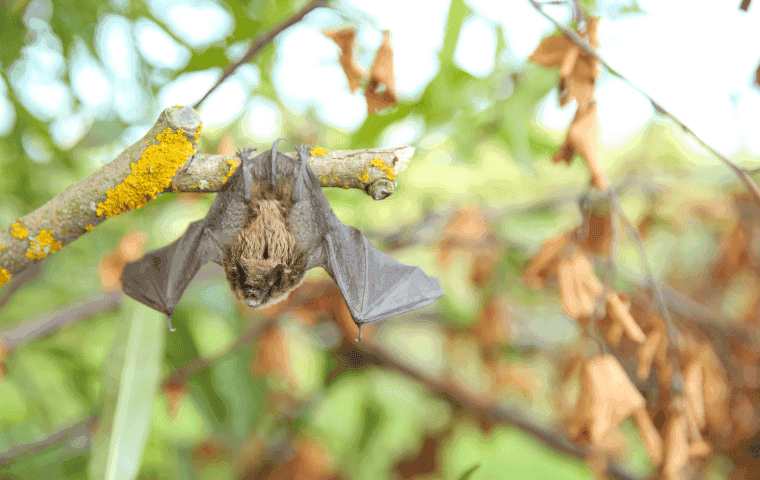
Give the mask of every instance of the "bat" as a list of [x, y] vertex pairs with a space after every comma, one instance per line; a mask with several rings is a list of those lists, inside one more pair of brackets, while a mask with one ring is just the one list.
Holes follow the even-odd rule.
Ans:
[[233, 293], [251, 307], [270, 305], [282, 300], [301, 284], [307, 271], [316, 267], [323, 267], [337, 283], [354, 321], [359, 328], [359, 342], [363, 325], [427, 306], [445, 294], [436, 278], [427, 276], [420, 268], [403, 264], [374, 247], [360, 231], [344, 224], [337, 218], [308, 162], [310, 147], [297, 147], [298, 160], [277, 151], [278, 139], [269, 151], [253, 156], [254, 148], [238, 150], [241, 165], [219, 191], [207, 215], [202, 219], [191, 223], [185, 233], [170, 245], [147, 253], [144, 257], [125, 266], [121, 278], [124, 293], [144, 304], [168, 315], [171, 330], [171, 316], [189, 283], [203, 264], [214, 262], [222, 266]]

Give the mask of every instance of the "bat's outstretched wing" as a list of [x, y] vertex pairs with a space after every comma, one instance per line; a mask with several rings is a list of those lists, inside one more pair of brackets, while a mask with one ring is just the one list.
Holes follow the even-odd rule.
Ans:
[[186, 288], [201, 266], [211, 261], [220, 262], [221, 252], [214, 235], [208, 227], [205, 219], [191, 223], [186, 232], [178, 239], [170, 245], [150, 252], [139, 260], [129, 263], [125, 267], [121, 277], [124, 293], [146, 305], [171, 316]]
[[395, 315], [427, 306], [442, 296], [444, 292], [437, 279], [427, 276], [420, 268], [406, 265], [385, 254], [372, 245], [360, 231], [344, 224], [336, 217], [319, 183], [307, 162], [309, 148], [298, 147], [299, 160], [292, 163], [289, 172], [296, 177], [293, 193], [294, 207], [289, 220], [293, 231], [300, 243], [309, 246], [310, 256], [308, 269], [321, 265], [333, 277], [341, 291], [355, 323], [360, 327], [364, 324], [379, 321]]
[[442, 296], [444, 292], [437, 279], [426, 275], [420, 268], [406, 265], [392, 258], [373, 246], [361, 232], [355, 228], [340, 223], [325, 236], [327, 259], [327, 269], [338, 285], [345, 299], [352, 317], [357, 325], [379, 321], [409, 311], [427, 306]]

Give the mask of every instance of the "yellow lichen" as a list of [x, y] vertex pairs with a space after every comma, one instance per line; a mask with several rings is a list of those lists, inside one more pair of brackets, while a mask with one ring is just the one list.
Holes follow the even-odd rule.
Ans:
[[47, 255], [61, 249], [62, 245], [52, 237], [50, 230], [42, 230], [37, 237], [31, 237], [32, 239], [29, 250], [26, 252], [26, 256], [31, 259], [36, 259], [38, 260], [43, 258]]
[[395, 173], [393, 169], [392, 165], [387, 164], [379, 157], [371, 161], [371, 165], [378, 168], [386, 173], [387, 179], [392, 180], [395, 178]]
[[325, 156], [325, 155], [328, 151], [328, 150], [322, 147], [315, 147], [310, 151], [310, 155], [315, 156]]
[[173, 109], [174, 108], [181, 108], [184, 106], [182, 105], [174, 105]]
[[193, 143], [188, 141], [184, 133], [180, 132], [175, 133], [168, 127], [157, 135], [158, 144], [149, 146], [143, 153], [139, 161], [131, 165], [132, 173], [127, 176], [121, 184], [107, 191], [107, 200], [97, 205], [97, 214], [112, 217], [130, 210], [144, 206], [148, 201], [155, 199], [157, 194], [165, 190], [171, 184], [171, 180], [188, 158], [194, 154]]
[[195, 142], [199, 138], [203, 123], [201, 121], [198, 126], [194, 135], [193, 139]]
[[11, 279], [11, 275], [10, 274], [6, 269], [2, 268], [0, 268], [0, 286], [1, 286], [5, 284]]
[[85, 229], [88, 231], [90, 231], [95, 227], [92, 225], [88, 225], [86, 227], [85, 225]]
[[222, 183], [226, 183], [236, 170], [237, 169], [239, 165], [237, 161], [230, 159], [226, 161], [230, 166], [229, 170]]
[[323, 176], [322, 179], [322, 183], [327, 183], [327, 177]]
[[366, 172], [361, 176], [358, 178], [363, 182], [369, 182], [370, 178], [369, 173]]
[[28, 232], [19, 222], [12, 224], [10, 232], [12, 236], [16, 238], [21, 239], [25, 238], [28, 234]]

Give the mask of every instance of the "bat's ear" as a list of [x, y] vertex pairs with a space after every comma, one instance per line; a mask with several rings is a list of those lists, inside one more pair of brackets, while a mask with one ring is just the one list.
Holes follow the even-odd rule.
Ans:
[[268, 282], [270, 288], [276, 285], [281, 285], [284, 275], [285, 266], [281, 262], [272, 270], [269, 277]]

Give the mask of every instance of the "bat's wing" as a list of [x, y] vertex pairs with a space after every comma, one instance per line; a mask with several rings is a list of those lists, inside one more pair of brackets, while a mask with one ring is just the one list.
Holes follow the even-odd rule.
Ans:
[[345, 299], [354, 321], [360, 326], [429, 305], [445, 293], [437, 279], [426, 275], [420, 268], [406, 265], [392, 258], [373, 246], [359, 230], [338, 222], [325, 237], [327, 263], [326, 268], [338, 285]]
[[207, 226], [205, 219], [191, 223], [186, 232], [172, 244], [148, 253], [142, 259], [126, 264], [121, 278], [124, 293], [146, 305], [171, 316], [186, 288], [201, 266], [211, 261], [221, 262], [221, 251], [214, 234]]

